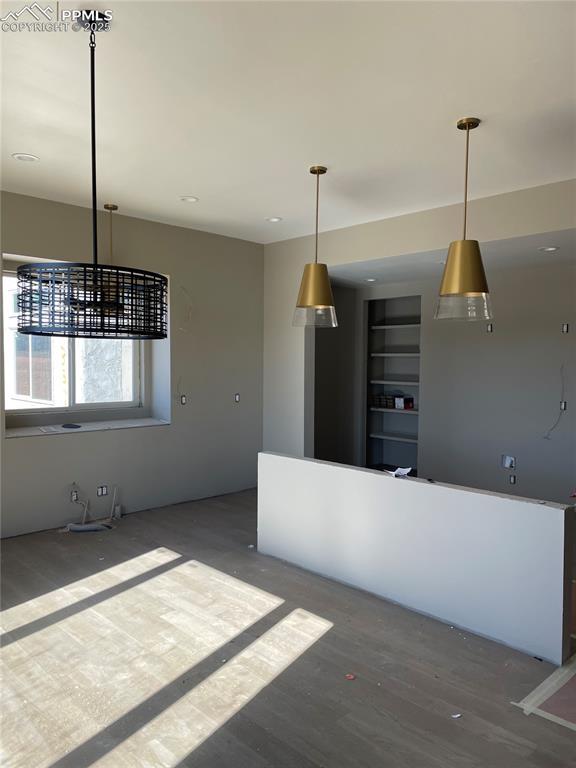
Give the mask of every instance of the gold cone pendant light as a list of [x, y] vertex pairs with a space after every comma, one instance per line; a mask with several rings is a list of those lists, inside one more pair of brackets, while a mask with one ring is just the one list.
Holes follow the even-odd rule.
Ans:
[[326, 174], [327, 168], [323, 166], [311, 166], [310, 173], [316, 176], [316, 216], [315, 239], [315, 261], [305, 265], [293, 321], [293, 326], [330, 327], [337, 327], [337, 321], [331, 285], [326, 264], [318, 263], [318, 234], [319, 212], [319, 183], [320, 175]]
[[493, 319], [488, 289], [478, 241], [466, 239], [468, 194], [469, 136], [470, 130], [477, 128], [481, 121], [477, 117], [462, 118], [457, 123], [458, 129], [466, 131], [466, 146], [463, 239], [454, 241], [450, 244], [435, 313], [435, 319], [478, 321]]

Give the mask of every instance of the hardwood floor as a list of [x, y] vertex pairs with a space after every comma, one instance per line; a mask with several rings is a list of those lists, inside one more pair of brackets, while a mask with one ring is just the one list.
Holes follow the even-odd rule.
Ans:
[[66, 534], [52, 531], [5, 540], [2, 545], [3, 671], [3, 766], [14, 768], [159, 768], [320, 768], [568, 768], [576, 766], [576, 734], [557, 724], [525, 714], [514, 706], [552, 672], [553, 666], [256, 552], [256, 496], [251, 491], [129, 515], [109, 533]]

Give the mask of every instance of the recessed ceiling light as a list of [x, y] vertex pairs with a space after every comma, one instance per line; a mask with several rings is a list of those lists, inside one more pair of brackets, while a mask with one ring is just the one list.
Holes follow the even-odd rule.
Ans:
[[194, 196], [181, 196], [180, 199], [182, 202], [191, 203], [195, 203], [199, 201], [199, 198]]
[[542, 252], [554, 252], [560, 249], [556, 246], [546, 246], [544, 247], [539, 247], [538, 250]]
[[366, 278], [365, 280], [366, 282], [370, 282], [371, 283], [376, 281], [376, 279], [374, 278]]
[[277, 223], [281, 221], [282, 221], [282, 217], [279, 217], [275, 216], [273, 217], [269, 217], [265, 220], [271, 223]]
[[11, 155], [13, 159], [26, 162], [34, 162], [39, 160], [39, 157], [32, 154], [26, 153], [22, 153], [18, 152]]

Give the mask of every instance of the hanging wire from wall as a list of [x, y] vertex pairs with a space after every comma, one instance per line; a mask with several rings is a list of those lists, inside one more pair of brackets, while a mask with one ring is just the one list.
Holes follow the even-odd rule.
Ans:
[[[559, 406], [559, 411], [555, 420], [551, 427], [546, 431], [542, 437], [546, 440], [552, 440], [552, 434], [559, 425], [566, 410]], [[560, 401], [561, 405], [565, 400], [566, 383], [565, 378], [565, 367], [563, 362], [560, 367]]]

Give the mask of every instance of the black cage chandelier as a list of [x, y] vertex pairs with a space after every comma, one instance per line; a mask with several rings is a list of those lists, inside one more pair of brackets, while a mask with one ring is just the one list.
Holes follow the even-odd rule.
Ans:
[[19, 308], [18, 329], [20, 333], [49, 336], [142, 339], [161, 339], [167, 337], [167, 277], [147, 270], [98, 264], [95, 99], [95, 33], [90, 31], [91, 121], [92, 203], [93, 263], [43, 262], [23, 265], [18, 268], [18, 304]]

